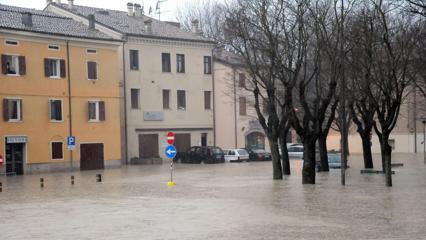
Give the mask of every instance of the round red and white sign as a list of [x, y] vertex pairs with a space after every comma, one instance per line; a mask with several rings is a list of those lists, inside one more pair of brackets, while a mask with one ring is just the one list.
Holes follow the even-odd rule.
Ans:
[[175, 137], [173, 132], [168, 132], [167, 135], [167, 143], [171, 145], [174, 143]]

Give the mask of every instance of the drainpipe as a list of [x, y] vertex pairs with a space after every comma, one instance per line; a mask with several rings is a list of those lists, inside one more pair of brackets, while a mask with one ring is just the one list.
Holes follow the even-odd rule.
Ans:
[[124, 134], [125, 154], [125, 160], [124, 162], [127, 166], [128, 162], [128, 135], [127, 130], [128, 132], [127, 123], [127, 100], [126, 96], [127, 92], [126, 83], [126, 75], [125, 54], [125, 42], [123, 42], [122, 47], [123, 68], [123, 80], [124, 96], [123, 94], [124, 102]]
[[236, 105], [237, 99], [237, 92], [236, 87], [237, 89], [236, 82], [236, 68], [234, 67], [232, 67], [233, 71], [233, 86], [234, 94], [233, 92], [234, 98], [234, 130], [235, 146], [236, 150], [238, 148], [237, 129], [237, 103]]
[[[69, 40], [66, 41], [67, 51], [67, 64], [68, 92], [68, 105], [69, 109], [68, 113], [69, 117], [69, 136], [73, 136], [72, 114], [72, 106], [71, 99], [72, 101], [71, 92], [71, 79], [70, 60], [70, 55], [69, 44]], [[74, 170], [73, 169], [73, 151], [70, 151], [70, 171]]]
[[214, 58], [214, 46], [211, 51], [211, 65], [212, 83], [213, 101], [213, 130], [214, 146], [216, 146], [216, 104], [215, 100], [216, 98], [215, 87], [215, 83]]

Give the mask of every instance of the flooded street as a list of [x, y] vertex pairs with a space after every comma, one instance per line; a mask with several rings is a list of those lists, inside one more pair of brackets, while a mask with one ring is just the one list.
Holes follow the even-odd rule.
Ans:
[[[392, 162], [405, 163], [404, 167], [395, 168], [393, 188], [386, 188], [384, 176], [379, 174], [361, 175], [362, 161], [360, 156], [350, 156], [346, 187], [340, 186], [340, 170], [317, 174], [317, 184], [302, 186], [301, 181], [301, 161], [291, 160], [292, 174], [283, 181], [271, 181], [272, 169], [270, 162], [259, 162], [211, 165], [176, 165], [175, 177], [177, 187], [166, 187], [169, 176], [169, 165], [155, 166], [130, 166], [98, 172], [103, 174], [103, 183], [96, 183], [97, 171], [24, 176], [20, 177], [0, 177], [4, 189], [0, 196], [0, 239], [188, 239], [426, 239], [426, 170], [422, 155], [399, 155], [395, 154]], [[42, 190], [39, 185], [39, 177], [45, 178], [45, 186]], [[380, 169], [379, 156], [375, 156], [375, 167]], [[75, 186], [70, 184], [70, 175], [75, 175]]]

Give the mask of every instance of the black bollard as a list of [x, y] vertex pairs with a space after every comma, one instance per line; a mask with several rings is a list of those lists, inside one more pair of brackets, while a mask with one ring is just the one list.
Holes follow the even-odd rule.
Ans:
[[44, 188], [44, 178], [40, 178], [40, 187], [43, 188]]
[[74, 185], [74, 176], [71, 176], [71, 184]]
[[0, 182], [0, 192], [2, 192], [2, 182]]
[[97, 178], [97, 182], [102, 182], [102, 175], [101, 174], [97, 174], [96, 176]]

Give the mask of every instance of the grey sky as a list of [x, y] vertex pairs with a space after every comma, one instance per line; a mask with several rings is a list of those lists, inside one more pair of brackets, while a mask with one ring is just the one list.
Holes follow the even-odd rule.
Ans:
[[[154, 11], [158, 0], [74, 0], [74, 4], [95, 7], [113, 9], [118, 10], [127, 11], [126, 4], [129, 2], [138, 3], [145, 6], [145, 14], [148, 14], [148, 10], [151, 6]], [[162, 12], [164, 12], [161, 16], [161, 20], [176, 21], [176, 13], [179, 6], [183, 7], [185, 3], [191, 0], [167, 0], [161, 3], [161, 8]], [[46, 0], [0, 0], [1, 4], [11, 5], [15, 6], [31, 8], [42, 9], [46, 6]], [[67, 0], [61, 0], [62, 3], [67, 3]], [[152, 16], [158, 19], [158, 16]]]

